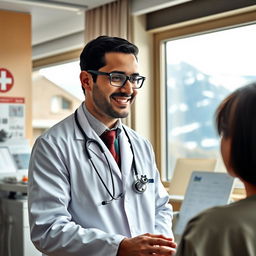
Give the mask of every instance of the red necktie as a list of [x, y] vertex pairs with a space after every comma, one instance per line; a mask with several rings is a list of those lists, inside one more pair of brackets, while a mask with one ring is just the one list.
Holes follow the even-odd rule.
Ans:
[[103, 141], [108, 148], [111, 153], [118, 164], [119, 164], [119, 156], [115, 149], [115, 147], [114, 143], [116, 138], [116, 130], [109, 130], [111, 131], [106, 131], [100, 136]]

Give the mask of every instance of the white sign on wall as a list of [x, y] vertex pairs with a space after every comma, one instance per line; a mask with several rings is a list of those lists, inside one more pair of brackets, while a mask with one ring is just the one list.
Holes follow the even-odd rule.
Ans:
[[12, 89], [12, 88], [14, 84], [14, 79], [12, 74], [9, 70], [4, 68], [0, 68], [0, 92], [3, 93], [7, 92]]
[[25, 100], [24, 98], [14, 97], [0, 97], [0, 141], [2, 140], [3, 141], [7, 139], [24, 138], [25, 136]]

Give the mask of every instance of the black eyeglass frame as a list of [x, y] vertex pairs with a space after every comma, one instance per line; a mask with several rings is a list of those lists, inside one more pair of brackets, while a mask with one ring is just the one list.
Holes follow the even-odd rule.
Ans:
[[[87, 72], [92, 74], [99, 75], [105, 75], [109, 77], [110, 84], [115, 87], [119, 87], [120, 88], [124, 86], [128, 80], [134, 85], [136, 84], [134, 79], [134, 81], [133, 82], [134, 76], [134, 75], [129, 76], [122, 73], [114, 72], [109, 72], [111, 73], [98, 71], [92, 70], [87, 70]], [[112, 84], [111, 76], [115, 74], [122, 75], [126, 77], [126, 79], [124, 80], [122, 85], [120, 86]], [[133, 89], [140, 89], [142, 86], [146, 78], [146, 77], [138, 75], [136, 75], [137, 80], [142, 80], [141, 85], [139, 87], [135, 86], [133, 86]]]

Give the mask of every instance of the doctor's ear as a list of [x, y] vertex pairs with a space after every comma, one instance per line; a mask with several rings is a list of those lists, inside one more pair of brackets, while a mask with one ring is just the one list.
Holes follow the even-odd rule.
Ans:
[[91, 74], [86, 71], [81, 71], [80, 76], [80, 80], [82, 85], [85, 90], [91, 90], [93, 85], [93, 79]]

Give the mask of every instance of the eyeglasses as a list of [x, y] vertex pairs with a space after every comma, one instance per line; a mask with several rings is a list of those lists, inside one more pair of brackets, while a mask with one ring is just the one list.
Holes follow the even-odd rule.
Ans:
[[136, 74], [129, 76], [128, 76], [122, 73], [114, 72], [109, 73], [105, 72], [96, 71], [92, 70], [87, 70], [89, 73], [97, 75], [105, 75], [109, 77], [110, 84], [113, 86], [118, 87], [123, 87], [126, 83], [129, 80], [132, 84], [132, 88], [137, 89], [141, 88], [145, 80], [145, 77]]

